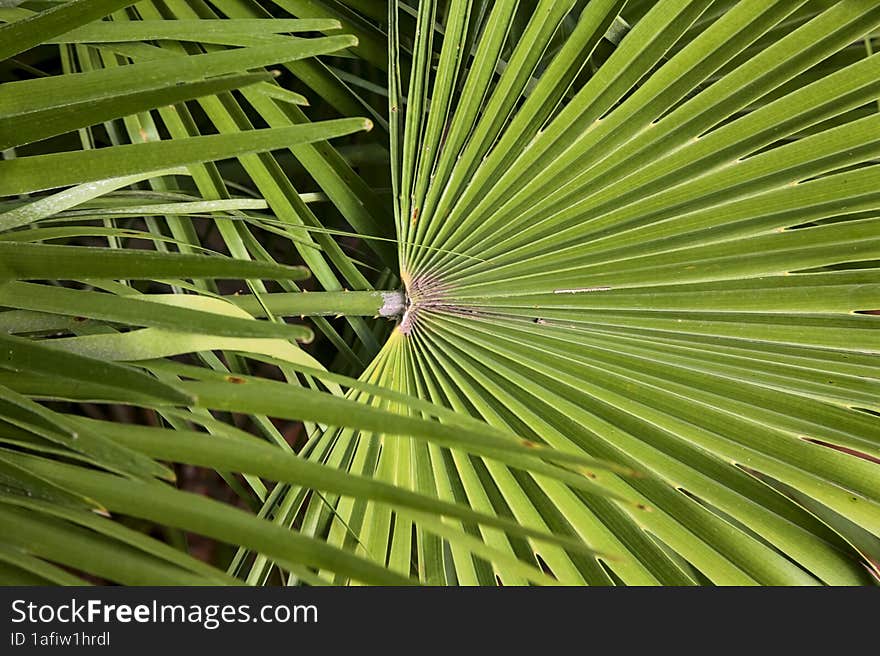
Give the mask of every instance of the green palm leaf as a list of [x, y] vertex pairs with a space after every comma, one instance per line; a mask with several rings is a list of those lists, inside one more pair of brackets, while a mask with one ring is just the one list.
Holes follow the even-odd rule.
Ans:
[[[23, 8], [0, 10], [0, 34], [15, 35], [1, 58], [32, 58], [1, 70], [0, 165], [0, 422], [0, 524], [22, 527], [0, 541], [0, 578], [5, 582], [79, 583], [72, 570], [127, 584], [287, 584], [862, 585], [880, 577], [880, 379], [877, 375], [880, 241], [880, 62], [875, 54], [880, 9], [859, 0], [746, 3], [681, 0], [387, 2], [388, 10], [368, 2], [218, 0], [210, 7], [179, 0], [136, 4], [79, 0], [39, 14]], [[170, 462], [213, 469], [239, 508], [174, 488]], [[189, 555], [184, 530], [232, 546], [208, 566]], [[39, 75], [41, 44], [58, 56], [63, 75]], [[282, 420], [302, 422], [304, 442], [293, 447], [281, 432]], [[161, 527], [164, 542], [136, 527]]]

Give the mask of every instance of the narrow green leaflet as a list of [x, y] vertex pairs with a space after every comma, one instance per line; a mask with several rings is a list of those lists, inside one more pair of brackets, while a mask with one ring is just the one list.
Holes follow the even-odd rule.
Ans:
[[23, 338], [0, 334], [0, 367], [19, 372], [33, 372], [49, 376], [62, 375], [70, 380], [88, 382], [97, 380], [106, 385], [112, 385], [138, 392], [165, 401], [175, 403], [184, 403], [190, 398], [187, 394], [173, 387], [159, 381], [147, 374], [134, 368], [70, 353], [66, 353]]
[[160, 310], [149, 303], [149, 296], [133, 297], [70, 289], [20, 282], [14, 282], [0, 289], [0, 305], [13, 308], [79, 316], [136, 326], [149, 326], [193, 332], [199, 334], [210, 334], [240, 337], [276, 337], [311, 341], [312, 333], [309, 328], [282, 323], [267, 322], [221, 316], [183, 307], [165, 306]]
[[364, 119], [339, 119], [325, 122], [278, 129], [262, 129], [227, 135], [210, 135], [177, 140], [124, 145], [81, 152], [57, 153], [20, 158], [0, 162], [0, 195], [11, 195], [31, 192], [143, 172], [158, 171], [174, 167], [284, 148], [291, 144], [329, 139], [372, 128], [371, 122]]
[[263, 278], [281, 280], [301, 280], [308, 277], [308, 271], [302, 267], [280, 265], [273, 263], [234, 260], [229, 258], [132, 250], [107, 249], [88, 247], [13, 243], [0, 243], [0, 280], [38, 280], [53, 277], [58, 279], [117, 278], [158, 280], [181, 277], [206, 278]]
[[42, 43], [45, 39], [66, 32], [73, 28], [99, 19], [133, 3], [122, 0], [72, 0], [19, 21], [0, 26], [0, 62]]

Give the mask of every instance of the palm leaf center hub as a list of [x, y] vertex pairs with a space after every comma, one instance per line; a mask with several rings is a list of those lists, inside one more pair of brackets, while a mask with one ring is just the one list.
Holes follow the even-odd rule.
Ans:
[[449, 288], [439, 276], [431, 274], [411, 275], [404, 271], [401, 275], [404, 283], [404, 310], [399, 327], [401, 334], [409, 335], [418, 323], [419, 319], [428, 308], [443, 309], [448, 311], [463, 310], [448, 302]]

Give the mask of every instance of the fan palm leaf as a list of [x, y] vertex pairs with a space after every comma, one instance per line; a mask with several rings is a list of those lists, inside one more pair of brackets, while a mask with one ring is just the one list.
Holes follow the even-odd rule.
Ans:
[[[420, 2], [411, 71], [402, 70], [392, 51], [391, 128], [401, 268], [410, 305], [388, 350], [381, 381], [563, 449], [621, 462], [647, 475], [602, 482], [652, 512], [590, 499], [558, 485], [487, 463], [388, 444], [367, 463], [372, 474], [420, 489], [575, 534], [619, 558], [588, 566], [549, 548], [532, 551], [559, 580], [585, 583], [853, 583], [865, 580], [852, 535], [828, 533], [828, 514], [877, 533], [877, 379], [869, 373], [878, 346], [872, 310], [880, 292], [871, 261], [877, 257], [876, 189], [878, 61], [864, 56], [812, 81], [811, 70], [875, 29], [880, 13], [864, 4], [842, 2], [805, 16], [809, 3], [739, 3], [696, 26], [710, 2], [662, 2], [649, 9], [586, 81], [581, 66], [617, 16], [621, 2], [588, 2], [570, 36], [546, 63], [541, 59], [574, 3], [538, 2], [502, 73], [493, 79], [517, 3], [496, 3], [481, 29], [469, 68], [459, 47], [471, 16], [470, 2], [449, 8], [439, 58], [431, 38], [439, 7]], [[412, 557], [431, 563], [429, 539], [410, 541], [411, 527], [392, 522], [387, 512], [347, 504], [342, 519], [370, 531], [372, 554], [405, 571]], [[463, 583], [491, 582], [492, 574], [464, 564], [454, 553], [422, 576]], [[787, 20], [797, 24], [747, 58], [740, 56]], [[818, 517], [786, 492], [795, 488], [824, 508]], [[483, 529], [483, 538], [514, 554], [521, 545]], [[368, 453], [374, 445], [349, 441], [344, 447]], [[518, 583], [516, 576], [494, 569], [502, 583]]]
[[[15, 147], [0, 164], [0, 335], [0, 481], [0, 523], [21, 529], [0, 540], [0, 574], [8, 581], [80, 582], [57, 564], [121, 583], [265, 584], [279, 571], [287, 583], [852, 585], [872, 582], [880, 556], [880, 443], [877, 360], [880, 61], [874, 53], [880, 9], [861, 0], [742, 3], [706, 0], [573, 0], [276, 2], [277, 8], [243, 0], [154, 4], [77, 0], [38, 14], [23, 8], [0, 10], [0, 54], [7, 59], [43, 43], [60, 49], [65, 74], [0, 84], [0, 148]], [[214, 468], [238, 497], [243, 510], [172, 487], [167, 462]], [[162, 527], [172, 544], [194, 531], [237, 547], [226, 573], [137, 530], [135, 520]], [[79, 403], [146, 407], [157, 425], [141, 427], [79, 416]], [[361, 171], [328, 140], [389, 147], [387, 176]], [[270, 418], [304, 421], [309, 438], [295, 453]], [[312, 93], [343, 117], [311, 122], [304, 107]], [[302, 348], [313, 337], [331, 347], [333, 363]], [[274, 64], [302, 82], [297, 92], [278, 85]], [[230, 295], [221, 278], [245, 280], [250, 294]], [[289, 246], [289, 260], [266, 248], [265, 233]], [[289, 167], [294, 160], [317, 191], [304, 192]], [[251, 375], [255, 366], [272, 366], [284, 383]], [[360, 235], [369, 251], [352, 254], [342, 240]], [[80, 239], [105, 240], [107, 248], [65, 244]], [[74, 130], [78, 146], [52, 150]], [[313, 292], [296, 286], [311, 271]], [[126, 247], [137, 238], [155, 252]]]

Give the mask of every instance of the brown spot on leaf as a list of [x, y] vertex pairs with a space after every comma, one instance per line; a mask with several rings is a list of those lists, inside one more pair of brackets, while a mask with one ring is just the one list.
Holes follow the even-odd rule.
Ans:
[[874, 456], [852, 448], [839, 445], [808, 437], [801, 436], [802, 440], [816, 445], [825, 447], [836, 451], [868, 461], [876, 464], [880, 464], [880, 460]]
[[225, 381], [235, 384], [243, 384], [247, 382], [244, 378], [237, 376], [230, 375], [225, 377]]

